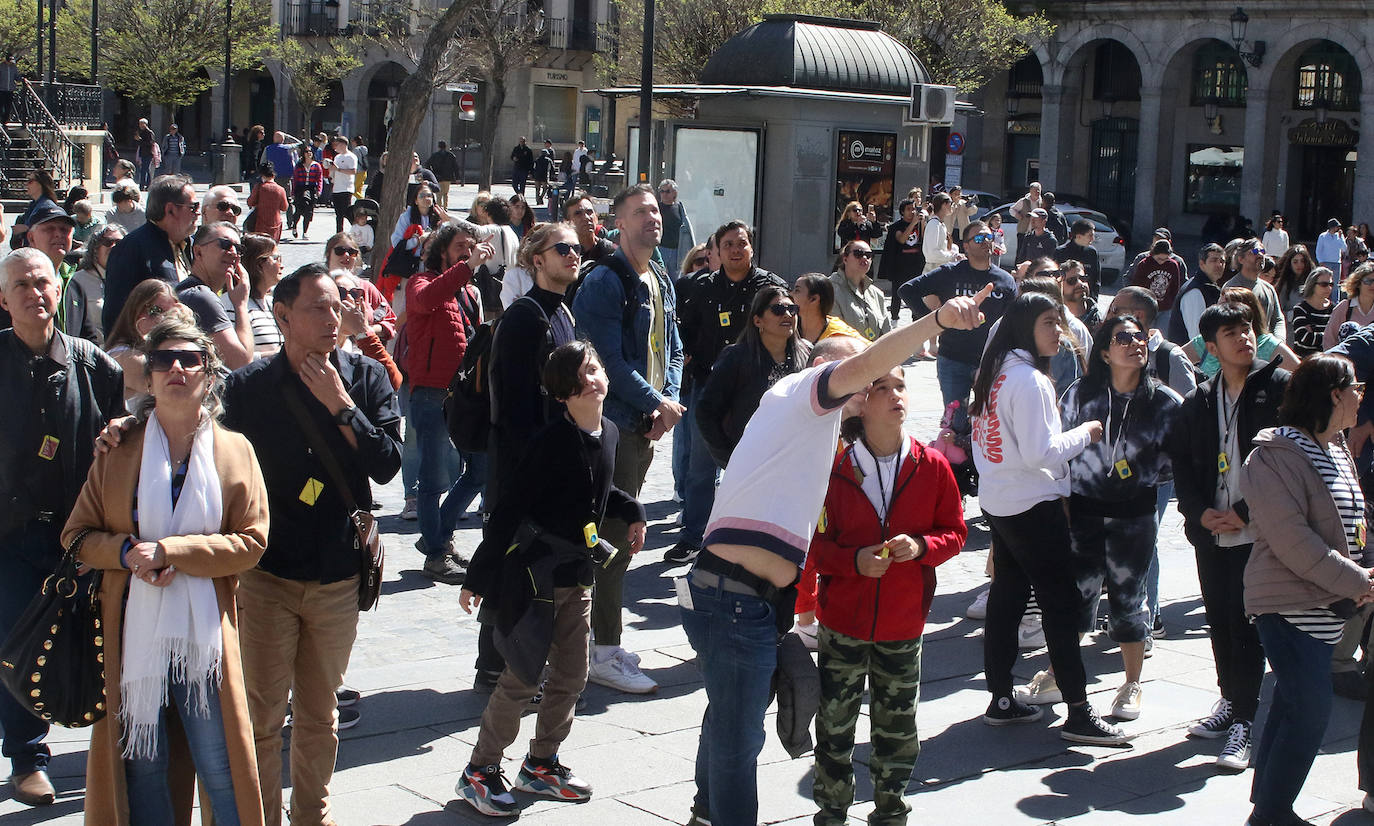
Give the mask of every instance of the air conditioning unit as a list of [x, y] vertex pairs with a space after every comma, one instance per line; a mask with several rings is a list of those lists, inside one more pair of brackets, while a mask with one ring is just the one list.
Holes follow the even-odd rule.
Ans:
[[955, 112], [955, 87], [949, 86], [913, 83], [911, 89], [910, 111], [906, 123], [933, 126], [953, 126]]

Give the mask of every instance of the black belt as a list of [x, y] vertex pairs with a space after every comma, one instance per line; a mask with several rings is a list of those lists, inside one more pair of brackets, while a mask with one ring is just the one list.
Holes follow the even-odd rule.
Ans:
[[722, 578], [721, 588], [728, 591], [741, 592], [728, 586], [726, 581], [732, 581], [745, 587], [764, 600], [772, 602], [783, 589], [764, 578], [757, 575], [740, 565], [723, 559], [707, 550], [702, 550], [695, 562], [693, 571], [701, 571], [718, 575]]

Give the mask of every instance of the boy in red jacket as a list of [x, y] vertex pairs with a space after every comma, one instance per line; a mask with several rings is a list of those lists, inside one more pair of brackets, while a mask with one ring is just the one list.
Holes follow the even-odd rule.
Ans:
[[911, 807], [902, 799], [919, 751], [915, 714], [919, 690], [922, 632], [936, 586], [935, 567], [958, 553], [967, 535], [957, 483], [946, 458], [902, 432], [906, 413], [906, 387], [901, 366], [872, 384], [862, 405], [861, 428], [849, 447], [837, 457], [818, 528], [810, 548], [819, 576], [818, 603], [821, 699], [817, 722], [816, 764], [813, 799], [819, 808], [816, 824], [844, 824], [854, 795], [853, 747], [865, 682], [870, 684], [871, 762], [875, 807], [870, 823], [905, 823]]

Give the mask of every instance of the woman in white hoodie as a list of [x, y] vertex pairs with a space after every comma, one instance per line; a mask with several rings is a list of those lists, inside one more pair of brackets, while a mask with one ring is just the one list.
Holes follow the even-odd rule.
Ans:
[[995, 726], [1038, 721], [1043, 710], [1025, 702], [1012, 692], [1012, 670], [1018, 654], [1017, 627], [1033, 587], [1041, 607], [1050, 660], [1069, 711], [1060, 736], [1073, 742], [1118, 745], [1129, 739], [1120, 729], [1101, 720], [1086, 698], [1086, 674], [1079, 648], [1077, 616], [1083, 602], [1073, 574], [1070, 533], [1064, 501], [1070, 493], [1069, 461], [1102, 436], [1102, 422], [1090, 421], [1063, 433], [1053, 385], [1047, 374], [1050, 358], [1059, 351], [1062, 317], [1058, 306], [1050, 296], [1027, 292], [1013, 301], [984, 353], [974, 386], [972, 402], [974, 457], [980, 476], [979, 501], [991, 529], [994, 575], [988, 602], [984, 641], [984, 666], [991, 702], [982, 719]]

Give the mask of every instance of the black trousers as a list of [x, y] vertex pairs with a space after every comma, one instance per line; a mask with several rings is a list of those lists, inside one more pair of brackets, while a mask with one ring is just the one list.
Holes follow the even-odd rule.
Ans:
[[994, 576], [988, 599], [984, 641], [984, 666], [988, 690], [997, 698], [1012, 694], [1012, 669], [1019, 655], [1017, 628], [1033, 588], [1043, 613], [1043, 627], [1056, 680], [1068, 704], [1086, 701], [1086, 674], [1079, 647], [1078, 621], [1082, 600], [1074, 574], [1069, 523], [1060, 499], [1039, 503], [1027, 511], [1011, 517], [986, 516], [991, 529]]
[[353, 194], [346, 191], [344, 192], [336, 192], [331, 195], [331, 201], [335, 212], [336, 222], [336, 233], [343, 232], [345, 226], [348, 218], [349, 208], [352, 202]]
[[1231, 703], [1235, 720], [1253, 721], [1256, 715], [1265, 665], [1264, 652], [1256, 629], [1246, 616], [1243, 599], [1244, 590], [1243, 575], [1252, 547], [1248, 544], [1229, 548], [1213, 547], [1195, 550], [1199, 580], [1217, 673], [1221, 696]]
[[[1363, 791], [1374, 793], [1374, 702], [1366, 700], [1358, 739], [1357, 752], [1358, 786]], [[1365, 679], [1368, 687], [1374, 691], [1374, 666], [1365, 668]]]

